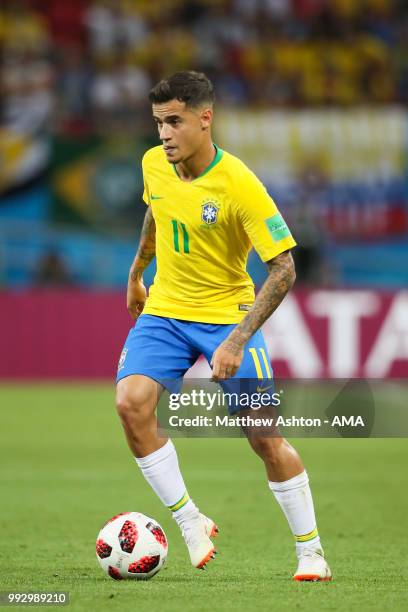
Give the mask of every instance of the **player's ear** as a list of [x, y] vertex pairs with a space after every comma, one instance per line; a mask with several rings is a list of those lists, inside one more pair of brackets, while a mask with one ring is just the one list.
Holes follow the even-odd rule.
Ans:
[[210, 128], [212, 121], [213, 116], [213, 112], [211, 108], [207, 108], [202, 111], [200, 116], [201, 128], [203, 130], [207, 130]]

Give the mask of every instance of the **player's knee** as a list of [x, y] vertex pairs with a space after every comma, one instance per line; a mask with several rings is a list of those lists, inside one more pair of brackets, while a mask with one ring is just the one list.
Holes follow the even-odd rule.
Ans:
[[120, 418], [124, 424], [130, 424], [138, 421], [142, 421], [149, 415], [149, 394], [145, 388], [141, 385], [122, 389], [118, 388], [116, 398], [116, 408]]
[[284, 438], [278, 437], [270, 437], [254, 436], [250, 438], [250, 443], [255, 452], [263, 459], [267, 461], [272, 464], [280, 462], [280, 453], [282, 446], [285, 442]]

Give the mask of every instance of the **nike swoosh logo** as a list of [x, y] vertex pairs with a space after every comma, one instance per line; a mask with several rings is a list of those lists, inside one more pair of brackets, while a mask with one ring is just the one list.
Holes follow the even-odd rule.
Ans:
[[274, 384], [273, 384], [266, 387], [262, 387], [258, 386], [256, 390], [257, 390], [258, 393], [266, 392], [274, 387]]
[[157, 196], [152, 194], [151, 196], [151, 200], [156, 200], [163, 199], [165, 198], [161, 196]]

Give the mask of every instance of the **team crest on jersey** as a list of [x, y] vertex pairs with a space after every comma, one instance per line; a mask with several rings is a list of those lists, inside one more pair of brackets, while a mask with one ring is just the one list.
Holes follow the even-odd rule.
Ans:
[[202, 221], [209, 225], [216, 224], [217, 220], [219, 209], [213, 201], [209, 201], [202, 204], [202, 208], [201, 217]]

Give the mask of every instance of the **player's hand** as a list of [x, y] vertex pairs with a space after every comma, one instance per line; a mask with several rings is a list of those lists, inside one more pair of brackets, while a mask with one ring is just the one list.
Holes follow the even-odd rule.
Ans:
[[227, 338], [219, 346], [214, 353], [211, 360], [211, 365], [213, 370], [212, 379], [210, 380], [217, 382], [221, 380], [229, 379], [235, 375], [239, 368], [243, 359], [244, 351], [241, 345], [232, 341]]
[[128, 281], [127, 292], [127, 307], [128, 311], [132, 318], [136, 321], [142, 312], [146, 301], [147, 294], [146, 289], [141, 279], [133, 280], [130, 277]]

